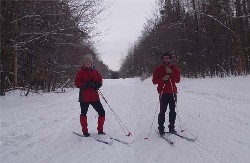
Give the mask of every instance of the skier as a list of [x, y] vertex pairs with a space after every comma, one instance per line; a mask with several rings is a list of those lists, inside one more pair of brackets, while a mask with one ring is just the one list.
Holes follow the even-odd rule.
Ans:
[[169, 123], [168, 127], [170, 133], [176, 133], [175, 128], [175, 124], [176, 114], [175, 110], [177, 97], [176, 95], [177, 91], [177, 88], [175, 83], [179, 83], [180, 79], [180, 69], [174, 64], [170, 62], [172, 58], [170, 53], [167, 52], [162, 55], [161, 60], [162, 58], [162, 64], [154, 69], [152, 82], [154, 83], [152, 84], [158, 84], [157, 88], [158, 94], [159, 92], [160, 107], [160, 111], [158, 115], [158, 127], [160, 135], [164, 135], [165, 133], [165, 129], [164, 125], [165, 121], [165, 113], [169, 103], [169, 110], [170, 108], [169, 115]]
[[83, 65], [78, 72], [75, 79], [75, 86], [80, 89], [79, 94], [79, 99], [81, 110], [80, 119], [80, 123], [82, 127], [82, 132], [85, 137], [89, 137], [90, 135], [88, 131], [87, 114], [89, 106], [90, 105], [94, 106], [93, 107], [97, 112], [99, 116], [98, 117], [98, 125], [97, 129], [99, 134], [106, 135], [103, 131], [103, 127], [105, 119], [105, 111], [100, 101], [99, 97], [98, 90], [102, 85], [102, 77], [98, 71], [94, 68], [93, 63], [93, 56], [90, 54], [86, 54], [83, 61]]

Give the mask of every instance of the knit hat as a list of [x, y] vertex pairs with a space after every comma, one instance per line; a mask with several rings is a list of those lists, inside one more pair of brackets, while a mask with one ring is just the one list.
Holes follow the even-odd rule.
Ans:
[[84, 55], [84, 57], [83, 61], [85, 62], [86, 61], [91, 61], [93, 64], [93, 56], [91, 54], [88, 54]]

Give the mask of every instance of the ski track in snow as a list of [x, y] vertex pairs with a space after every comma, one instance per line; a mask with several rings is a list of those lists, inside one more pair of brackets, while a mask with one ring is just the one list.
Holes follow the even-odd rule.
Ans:
[[[83, 138], [75, 135], [71, 132], [76, 132], [81, 133], [81, 129], [79, 121], [80, 109], [78, 100], [78, 89], [67, 89], [65, 93], [58, 94], [54, 93], [44, 94], [40, 95], [36, 94], [32, 94], [28, 97], [21, 97], [18, 91], [10, 93], [9, 95], [0, 98], [0, 116], [1, 120], [0, 145], [0, 163], [24, 163], [28, 162], [47, 163], [59, 163], [63, 162], [72, 163], [118, 163], [163, 163], [167, 162], [176, 163], [227, 163], [250, 162], [250, 127], [250, 93], [250, 76], [246, 77], [241, 77], [205, 79], [188, 79], [184, 78], [177, 86], [179, 91], [177, 109], [179, 117], [176, 117], [176, 127], [177, 131], [185, 130], [182, 134], [190, 136], [198, 136], [197, 142], [189, 142], [174, 135], [168, 135], [171, 140], [174, 141], [174, 147], [170, 145], [155, 132], [157, 128], [157, 118], [159, 110], [158, 99], [158, 95], [156, 91], [156, 85], [153, 85], [150, 78], [142, 82], [138, 78], [130, 79], [120, 79], [116, 80], [106, 79], [101, 90], [109, 104], [132, 134], [132, 137], [125, 137], [127, 133], [122, 130], [112, 112], [102, 98], [100, 97], [106, 112], [105, 132], [114, 137], [126, 141], [134, 141], [130, 146], [114, 141], [112, 145], [108, 145], [98, 142], [91, 138]], [[88, 122], [89, 132], [96, 133], [97, 121], [98, 115], [91, 106], [88, 113]], [[165, 128], [168, 124], [168, 113], [166, 117]], [[149, 130], [154, 118], [154, 122], [151, 131]]]

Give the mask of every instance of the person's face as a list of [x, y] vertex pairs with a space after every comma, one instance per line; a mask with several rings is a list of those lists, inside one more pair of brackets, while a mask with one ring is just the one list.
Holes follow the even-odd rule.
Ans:
[[169, 65], [171, 62], [171, 58], [168, 56], [163, 56], [162, 60], [164, 65]]
[[84, 62], [85, 67], [90, 68], [92, 64], [93, 63], [89, 60], [88, 60]]

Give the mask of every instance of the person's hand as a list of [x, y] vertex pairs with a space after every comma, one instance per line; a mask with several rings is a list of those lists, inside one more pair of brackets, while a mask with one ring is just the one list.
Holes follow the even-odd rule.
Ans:
[[85, 89], [93, 86], [93, 82], [91, 81], [89, 82], [87, 82], [80, 88]]
[[172, 70], [168, 67], [166, 67], [166, 72], [169, 76], [170, 75], [172, 74]]
[[165, 75], [162, 79], [162, 81], [166, 82], [167, 81], [168, 81], [170, 77], [169, 73], [168, 75]]
[[86, 87], [93, 87], [93, 82], [91, 81], [87, 83], [86, 82]]
[[102, 86], [102, 83], [94, 82], [93, 81], [92, 87], [97, 90]]

